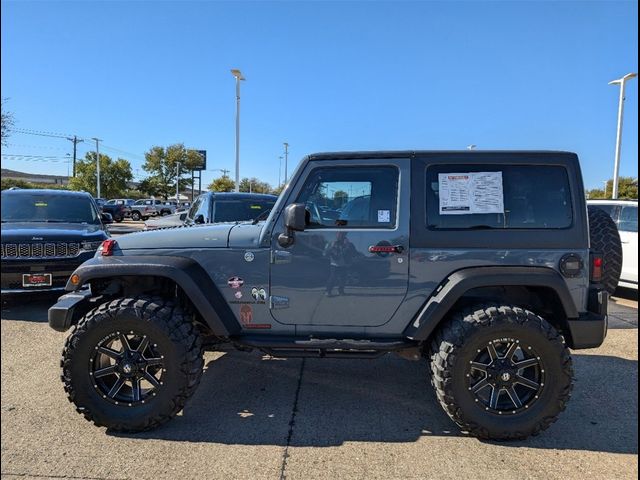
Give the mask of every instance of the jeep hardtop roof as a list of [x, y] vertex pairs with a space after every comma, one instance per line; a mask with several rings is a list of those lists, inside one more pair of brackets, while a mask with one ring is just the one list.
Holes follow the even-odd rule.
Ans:
[[514, 163], [528, 163], [534, 158], [539, 161], [545, 159], [552, 160], [555, 164], [560, 157], [569, 161], [577, 161], [577, 156], [574, 152], [562, 151], [530, 150], [409, 150], [395, 151], [358, 151], [336, 152], [321, 152], [308, 155], [305, 160], [333, 160], [366, 159], [407, 158], [414, 158], [440, 156], [447, 157], [456, 163], [461, 156], [468, 160], [479, 161], [483, 158], [494, 156], [506, 157], [513, 156], [509, 159]]

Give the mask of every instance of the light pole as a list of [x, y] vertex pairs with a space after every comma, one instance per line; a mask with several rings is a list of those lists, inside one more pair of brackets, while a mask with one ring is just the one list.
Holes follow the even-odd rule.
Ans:
[[282, 167], [282, 161], [284, 157], [283, 156], [279, 156], [279, 172], [278, 185], [278, 189], [281, 185], [281, 181]]
[[[176, 202], [179, 202], [179, 191], [180, 171], [180, 162], [177, 162], [176, 175]], [[192, 184], [192, 188], [193, 190], [193, 186]], [[192, 200], [193, 202], [193, 197]]]
[[284, 142], [285, 163], [284, 176], [284, 182], [285, 186], [287, 184], [288, 174], [288, 148], [289, 144], [286, 142]]
[[614, 168], [612, 199], [617, 199], [618, 197], [619, 169], [621, 149], [621, 143], [623, 120], [624, 102], [625, 98], [624, 94], [626, 81], [636, 77], [638, 73], [630, 73], [621, 78], [608, 83], [611, 85], [620, 85], [617, 128]]
[[95, 137], [91, 137], [96, 143], [96, 157], [97, 179], [97, 197], [95, 198], [101, 198], [101, 189], [100, 168], [99, 146], [99, 143], [101, 140]]
[[239, 146], [240, 124], [240, 81], [244, 81], [245, 79], [239, 69], [232, 69], [231, 72], [236, 80], [236, 159], [235, 182], [235, 191], [239, 192], [240, 181], [239, 164], [240, 163], [239, 156]]

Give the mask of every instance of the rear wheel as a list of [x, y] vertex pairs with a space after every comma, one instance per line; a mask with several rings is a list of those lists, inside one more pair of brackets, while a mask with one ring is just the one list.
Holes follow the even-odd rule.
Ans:
[[623, 259], [623, 253], [620, 235], [616, 224], [608, 213], [594, 206], [588, 207], [591, 248], [594, 252], [602, 254], [604, 258], [604, 262], [602, 282], [606, 290], [612, 295], [616, 289], [621, 275]]
[[133, 221], [138, 221], [141, 219], [141, 215], [140, 212], [136, 211], [134, 211], [131, 213], [131, 217]]
[[66, 342], [62, 357], [62, 380], [69, 398], [76, 406], [78, 412], [98, 426], [104, 426], [117, 431], [139, 431], [154, 428], [174, 417], [183, 407], [198, 385], [202, 374], [203, 362], [201, 339], [195, 327], [176, 305], [160, 298], [139, 297], [117, 299], [97, 307], [84, 316]]
[[431, 365], [432, 380], [438, 399], [446, 413], [465, 431], [482, 438], [498, 440], [521, 439], [537, 434], [550, 426], [565, 407], [572, 390], [573, 373], [571, 358], [560, 334], [547, 322], [536, 314], [515, 306], [495, 306], [481, 305], [453, 316], [439, 331], [432, 344]]

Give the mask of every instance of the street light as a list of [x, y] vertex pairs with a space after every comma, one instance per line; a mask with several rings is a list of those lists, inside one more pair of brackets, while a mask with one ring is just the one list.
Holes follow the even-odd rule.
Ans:
[[621, 143], [623, 119], [624, 103], [625, 98], [624, 94], [626, 81], [636, 77], [638, 73], [630, 73], [621, 78], [610, 82], [609, 85], [620, 85], [617, 128], [616, 145], [614, 167], [613, 187], [612, 194], [612, 199], [617, 199], [618, 195], [619, 172], [619, 168], [621, 148]]
[[285, 186], [287, 184], [288, 174], [288, 150], [289, 144], [286, 142], [283, 143], [284, 147], [285, 161], [284, 178], [284, 182]]
[[94, 140], [96, 144], [96, 155], [97, 185], [97, 190], [96, 188], [97, 197], [95, 198], [101, 198], [101, 190], [100, 165], [99, 142], [102, 140], [92, 136], [92, 140]]
[[236, 79], [236, 159], [235, 182], [235, 191], [239, 192], [240, 181], [239, 166], [239, 145], [240, 123], [240, 81], [244, 81], [245, 79], [239, 69], [231, 69], [231, 73]]

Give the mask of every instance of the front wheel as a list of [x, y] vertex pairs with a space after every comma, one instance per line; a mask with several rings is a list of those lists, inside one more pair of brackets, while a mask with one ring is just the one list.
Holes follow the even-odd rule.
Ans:
[[201, 378], [203, 366], [202, 343], [196, 328], [178, 306], [161, 298], [140, 297], [118, 299], [103, 304], [86, 314], [66, 341], [62, 356], [62, 380], [69, 399], [76, 405], [77, 411], [98, 426], [104, 426], [116, 431], [140, 431], [154, 428], [174, 417], [183, 407], [188, 398], [193, 394]]
[[550, 426], [564, 409], [570, 397], [573, 384], [573, 372], [571, 358], [560, 334], [540, 316], [516, 306], [495, 306], [481, 305], [464, 312], [456, 314], [441, 329], [432, 343], [431, 364], [432, 380], [438, 399], [446, 413], [465, 431], [481, 438], [497, 440], [514, 440], [536, 435]]
[[131, 217], [133, 221], [139, 221], [141, 218], [141, 214], [139, 212], [135, 211], [133, 213], [132, 211]]

